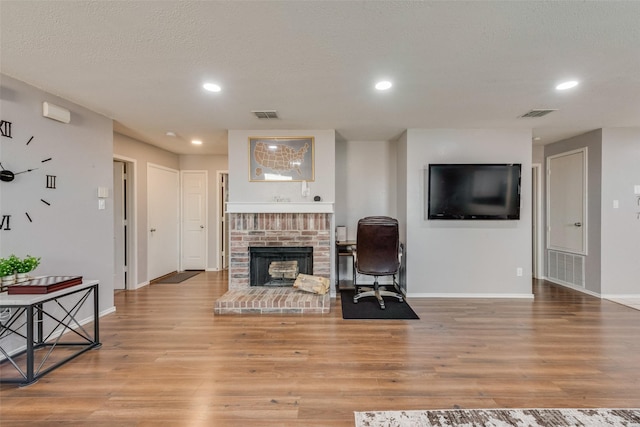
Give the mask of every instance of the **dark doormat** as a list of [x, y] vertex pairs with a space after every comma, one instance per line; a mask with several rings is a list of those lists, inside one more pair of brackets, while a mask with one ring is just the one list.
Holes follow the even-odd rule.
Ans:
[[182, 282], [201, 273], [201, 271], [185, 271], [183, 272], [175, 273], [164, 278], [154, 283], [155, 284], [181, 283]]
[[341, 302], [343, 319], [419, 319], [419, 317], [405, 301], [399, 302], [395, 297], [384, 297], [386, 309], [381, 309], [379, 304], [375, 297], [365, 298], [360, 299], [357, 305], [353, 303], [354, 289], [341, 290]]

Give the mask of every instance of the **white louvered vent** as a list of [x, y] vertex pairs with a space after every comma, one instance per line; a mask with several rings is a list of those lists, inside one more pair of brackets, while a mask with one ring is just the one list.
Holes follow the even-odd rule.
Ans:
[[275, 110], [255, 110], [251, 112], [259, 119], [278, 119], [277, 111]]
[[557, 109], [534, 109], [518, 117], [521, 118], [535, 118], [544, 116], [552, 112], [557, 111]]
[[548, 277], [550, 280], [559, 282], [559, 283], [572, 285], [585, 288], [585, 276], [584, 272], [585, 266], [585, 256], [561, 252], [551, 250], [548, 253]]

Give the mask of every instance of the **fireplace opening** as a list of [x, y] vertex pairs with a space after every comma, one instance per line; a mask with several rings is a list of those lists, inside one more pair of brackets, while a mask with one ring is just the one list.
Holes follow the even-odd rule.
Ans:
[[313, 247], [249, 247], [249, 266], [250, 286], [293, 286], [298, 273], [313, 275]]

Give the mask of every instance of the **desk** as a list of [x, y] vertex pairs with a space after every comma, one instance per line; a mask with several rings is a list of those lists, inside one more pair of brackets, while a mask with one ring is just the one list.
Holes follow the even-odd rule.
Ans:
[[340, 291], [340, 260], [343, 258], [351, 258], [352, 274], [353, 275], [352, 279], [351, 284], [355, 283], [355, 279], [356, 275], [354, 261], [354, 253], [356, 246], [356, 241], [336, 241], [336, 290]]
[[[0, 310], [11, 309], [11, 316], [0, 324], [0, 352], [4, 358], [0, 364], [10, 363], [18, 373], [19, 377], [7, 378], [4, 374], [0, 380], [4, 383], [17, 383], [23, 386], [33, 384], [41, 377], [88, 350], [100, 347], [99, 330], [98, 280], [85, 280], [80, 284], [46, 294], [32, 294], [16, 295], [0, 294]], [[89, 296], [93, 296], [93, 336], [81, 325], [76, 317], [81, 309], [90, 300]], [[25, 340], [25, 349], [11, 355], [3, 348], [1, 339], [15, 335]], [[74, 348], [75, 352], [62, 351], [62, 356], [53, 356], [57, 347]], [[44, 318], [51, 320], [54, 329], [44, 334]], [[36, 368], [35, 351], [46, 347], [48, 351], [41, 353]], [[75, 294], [78, 298], [63, 299]], [[45, 307], [45, 303], [52, 303], [50, 308]], [[20, 357], [26, 353], [26, 358]]]

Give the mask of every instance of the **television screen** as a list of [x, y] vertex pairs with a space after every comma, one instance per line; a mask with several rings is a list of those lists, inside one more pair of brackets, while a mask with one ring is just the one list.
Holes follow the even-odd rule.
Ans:
[[520, 218], [520, 188], [521, 164], [430, 164], [428, 171], [428, 209], [428, 219], [472, 220], [515, 220]]

